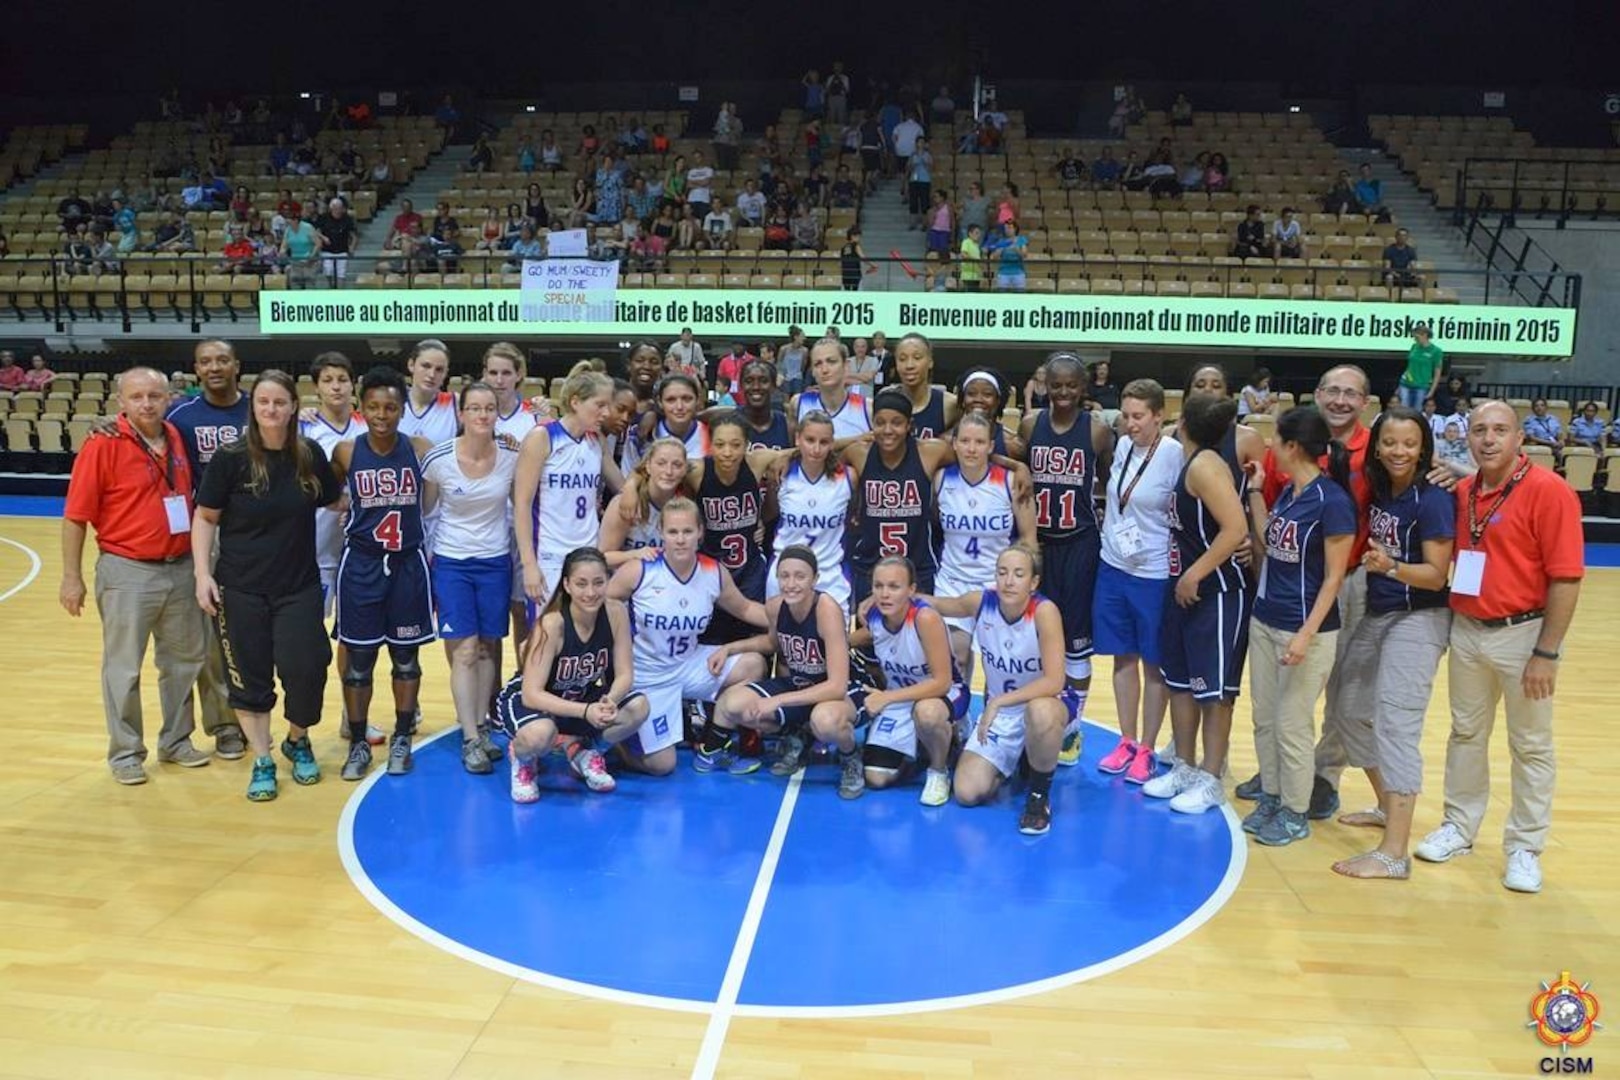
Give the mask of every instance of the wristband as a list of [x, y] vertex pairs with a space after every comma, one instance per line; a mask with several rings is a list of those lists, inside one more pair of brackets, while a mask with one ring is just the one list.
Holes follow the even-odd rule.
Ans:
[[1562, 658], [1560, 651], [1542, 649], [1539, 646], [1532, 649], [1532, 656], [1551, 661], [1558, 661]]

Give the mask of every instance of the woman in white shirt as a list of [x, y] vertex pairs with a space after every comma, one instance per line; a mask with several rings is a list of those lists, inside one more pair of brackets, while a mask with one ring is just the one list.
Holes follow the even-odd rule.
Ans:
[[1254, 372], [1248, 384], [1242, 388], [1238, 401], [1238, 420], [1254, 414], [1271, 415], [1276, 411], [1277, 399], [1270, 387], [1272, 376], [1268, 369], [1259, 366]]
[[508, 601], [512, 591], [511, 490], [519, 453], [494, 438], [499, 408], [496, 391], [485, 383], [473, 383], [462, 391], [460, 415], [464, 434], [435, 446], [422, 461], [424, 479], [437, 488], [439, 517], [431, 548], [434, 557], [432, 581], [440, 637], [444, 640], [450, 665], [452, 696], [463, 737], [462, 764], [469, 773], [489, 774], [502, 751], [479, 729], [498, 684], [498, 654], [508, 626]]

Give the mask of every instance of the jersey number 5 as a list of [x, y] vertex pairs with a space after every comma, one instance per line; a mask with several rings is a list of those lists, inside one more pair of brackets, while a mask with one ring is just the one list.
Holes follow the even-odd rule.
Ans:
[[879, 524], [880, 556], [885, 558], [895, 556], [904, 557], [908, 556], [907, 524], [903, 522], [883, 522]]
[[391, 510], [383, 517], [373, 531], [372, 539], [387, 551], [399, 551], [402, 547], [401, 512], [397, 510]]

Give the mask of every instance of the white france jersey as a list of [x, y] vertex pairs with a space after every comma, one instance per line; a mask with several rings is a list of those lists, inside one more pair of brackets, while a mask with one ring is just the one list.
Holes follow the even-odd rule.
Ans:
[[511, 507], [510, 497], [518, 453], [496, 442], [495, 466], [483, 477], [467, 478], [456, 455], [456, 439], [436, 445], [422, 460], [422, 470], [425, 478], [439, 488], [437, 525], [430, 540], [430, 554], [456, 560], [509, 556], [512, 540], [509, 526]]
[[[893, 631], [889, 630], [879, 609], [874, 605], [867, 613], [867, 625], [873, 636], [873, 648], [890, 690], [915, 686], [931, 677], [925, 650], [916, 626], [918, 614], [931, 606], [920, 599], [914, 599], [905, 613], [900, 629]], [[951, 663], [951, 682], [960, 684], [961, 680], [953, 657]]]
[[623, 551], [662, 546], [661, 525], [661, 508], [649, 502], [647, 521], [631, 525], [627, 531]]
[[544, 424], [550, 443], [550, 452], [544, 466], [531, 512], [537, 548], [559, 553], [558, 559], [577, 548], [597, 545], [600, 528], [598, 505], [603, 457], [602, 439], [598, 434], [587, 432], [578, 438], [570, 434], [561, 420]]
[[690, 576], [684, 580], [675, 574], [662, 556], [641, 563], [641, 578], [631, 597], [634, 677], [639, 688], [676, 680], [698, 648], [698, 638], [710, 624], [721, 589], [721, 569], [717, 561], [699, 554]]
[[[313, 421], [299, 424], [303, 436], [317, 443], [325, 453], [328, 461], [332, 460], [336, 447], [342, 443], [351, 441], [366, 432], [366, 426], [357, 413], [351, 413], [347, 423], [342, 429], [335, 426], [319, 413]], [[324, 507], [316, 509], [315, 524], [317, 563], [323, 569], [335, 569], [340, 559], [343, 545], [342, 513]]]
[[402, 437], [410, 438], [421, 437], [436, 446], [457, 436], [459, 428], [455, 396], [447, 392], [440, 392], [426, 409], [420, 411], [412, 404], [408, 395], [402, 412], [398, 430]]
[[1101, 543], [1101, 557], [1108, 565], [1137, 577], [1160, 580], [1170, 577], [1171, 513], [1184, 460], [1181, 444], [1166, 435], [1150, 450], [1144, 450], [1125, 438], [1115, 449], [1110, 473], [1106, 480], [1105, 512]]
[[985, 590], [972, 635], [978, 647], [985, 671], [986, 695], [993, 696], [1013, 692], [1029, 684], [1041, 675], [1041, 650], [1036, 620], [1036, 611], [1045, 598], [1035, 593], [1016, 618], [1009, 622], [1000, 609], [999, 595], [994, 589]]
[[508, 415], [501, 415], [497, 409], [495, 436], [508, 435], [520, 445], [526, 436], [542, 423], [527, 401], [519, 400], [517, 405]]
[[692, 429], [683, 437], [674, 434], [666, 427], [664, 421], [659, 420], [655, 425], [649, 445], [653, 441], [664, 438], [675, 438], [683, 442], [689, 463], [710, 456], [710, 436], [708, 424], [701, 420], [694, 422]]
[[942, 538], [942, 551], [936, 578], [937, 595], [954, 596], [994, 584], [997, 559], [1011, 544], [1015, 523], [1010, 476], [1002, 466], [991, 464], [987, 473], [977, 484], [964, 480], [959, 466], [951, 465], [942, 470], [936, 503]]
[[847, 605], [849, 587], [843, 571], [845, 557], [844, 538], [853, 490], [852, 474], [843, 466], [824, 472], [818, 480], [812, 481], [803, 474], [801, 462], [795, 458], [788, 464], [777, 491], [778, 516], [775, 529], [772, 564], [767, 581], [767, 595], [777, 595], [775, 560], [786, 547], [797, 545], [808, 547], [815, 555], [818, 566], [818, 587]]
[[823, 401], [819, 390], [813, 387], [802, 392], [798, 399], [797, 420], [801, 422], [808, 413], [817, 410], [827, 412], [832, 420], [835, 439], [851, 438], [871, 431], [869, 407], [866, 399], [858, 392], [848, 391], [835, 410]]

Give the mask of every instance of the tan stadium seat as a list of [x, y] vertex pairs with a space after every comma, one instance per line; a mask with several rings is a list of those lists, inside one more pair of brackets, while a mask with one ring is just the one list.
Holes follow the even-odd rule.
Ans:
[[1563, 461], [1566, 481], [1572, 489], [1583, 495], [1593, 491], [1598, 462], [1597, 454], [1589, 447], [1570, 447], [1565, 450]]
[[34, 428], [34, 423], [31, 419], [11, 417], [3, 421], [7, 448], [13, 453], [30, 452], [34, 449], [32, 441]]
[[1276, 418], [1268, 414], [1252, 414], [1244, 418], [1243, 423], [1258, 432], [1266, 442], [1270, 442], [1275, 433], [1276, 425]]
[[64, 450], [65, 420], [59, 419], [41, 419], [35, 422], [35, 435], [41, 452], [50, 453], [60, 453]]
[[1531, 445], [1527, 443], [1523, 447], [1523, 451], [1531, 463], [1549, 469], [1555, 469], [1556, 463], [1556, 458], [1551, 448], [1537, 445]]

